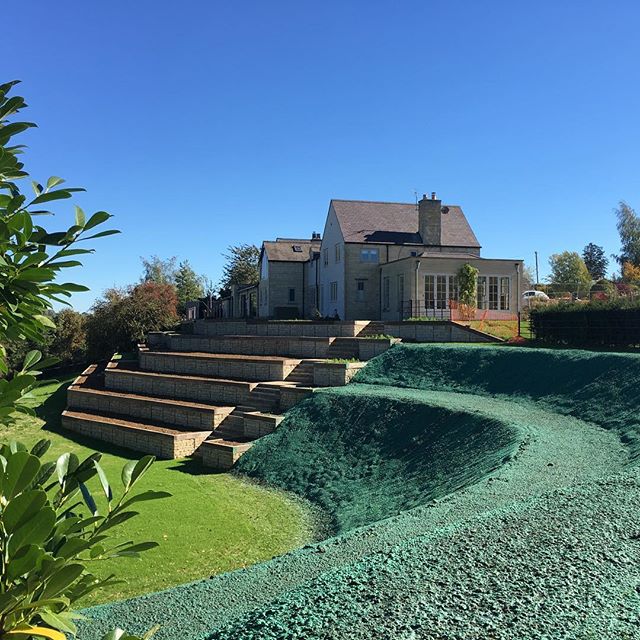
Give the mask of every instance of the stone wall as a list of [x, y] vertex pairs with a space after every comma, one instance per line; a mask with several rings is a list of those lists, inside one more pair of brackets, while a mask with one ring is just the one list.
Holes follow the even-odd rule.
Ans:
[[247, 321], [196, 320], [193, 326], [193, 333], [201, 335], [251, 335], [274, 336], [299, 336], [322, 337], [355, 337], [368, 325], [367, 321], [338, 322], [312, 321]]
[[365, 363], [358, 362], [354, 363], [316, 363], [314, 366], [314, 386], [323, 387], [344, 386], [350, 382], [357, 372], [365, 366]]
[[400, 338], [382, 339], [377, 339], [374, 338], [370, 339], [361, 339], [358, 341], [359, 357], [360, 360], [368, 360], [379, 355], [387, 350], [400, 341]]
[[142, 370], [163, 373], [172, 373], [188, 375], [252, 381], [274, 381], [283, 380], [299, 364], [299, 360], [277, 359], [261, 359], [244, 356], [223, 358], [212, 356], [201, 356], [190, 354], [159, 352], [140, 350], [139, 355], [139, 365]]
[[223, 381], [201, 378], [193, 378], [186, 381], [177, 376], [166, 374], [151, 374], [142, 372], [107, 368], [105, 372], [105, 388], [128, 393], [150, 395], [199, 402], [237, 406], [245, 405], [249, 402], [251, 390], [255, 387], [255, 383], [227, 380]]
[[384, 322], [384, 333], [398, 337], [404, 340], [419, 342], [496, 342], [497, 340], [493, 337], [455, 323], [444, 321], [409, 321], [405, 322]]
[[242, 454], [250, 448], [252, 443], [238, 443], [234, 445], [227, 443], [217, 443], [214, 441], [208, 441], [202, 445], [199, 452], [202, 457], [202, 461], [203, 465], [209, 467], [225, 471], [231, 469], [232, 467]]
[[108, 391], [88, 389], [82, 389], [72, 386], [67, 390], [68, 407], [74, 410], [128, 416], [135, 419], [155, 421], [188, 429], [203, 430], [211, 430], [218, 426], [227, 415], [232, 411], [233, 407], [201, 407], [188, 402], [142, 396], [130, 396], [119, 394], [113, 395]]
[[171, 459], [186, 457], [193, 454], [196, 449], [209, 437], [211, 431], [182, 433], [178, 432], [169, 433], [169, 430], [159, 430], [147, 425], [143, 428], [136, 428], [113, 421], [105, 422], [69, 416], [65, 411], [62, 416], [62, 426], [79, 434], [133, 450], [157, 456], [158, 458]]

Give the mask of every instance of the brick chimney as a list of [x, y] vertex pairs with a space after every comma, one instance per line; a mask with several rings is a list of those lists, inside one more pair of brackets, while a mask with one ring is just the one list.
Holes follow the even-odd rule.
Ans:
[[433, 245], [438, 246], [442, 244], [441, 214], [441, 200], [436, 198], [435, 192], [432, 192], [430, 200], [425, 193], [418, 204], [419, 231], [422, 241], [426, 245]]

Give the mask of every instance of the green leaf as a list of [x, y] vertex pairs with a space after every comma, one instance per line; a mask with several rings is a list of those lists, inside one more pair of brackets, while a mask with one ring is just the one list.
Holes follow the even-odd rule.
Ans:
[[92, 514], [96, 515], [98, 512], [97, 506], [93, 497], [87, 486], [82, 482], [79, 483], [80, 489], [86, 504]]
[[32, 447], [31, 451], [32, 455], [34, 455], [40, 459], [49, 449], [51, 445], [51, 441], [47, 439], [41, 439]]
[[62, 178], [55, 176], [51, 176], [47, 181], [46, 187], [48, 191], [49, 190], [54, 187], [65, 182]]
[[43, 621], [49, 626], [62, 632], [68, 633], [75, 635], [77, 630], [75, 626], [68, 616], [63, 613], [54, 613], [50, 610], [43, 610], [38, 612]]
[[95, 227], [103, 223], [113, 216], [104, 211], [98, 211], [91, 216], [88, 221], [85, 225], [85, 229], [90, 229]]
[[79, 227], [84, 227], [86, 222], [86, 217], [84, 212], [83, 209], [76, 205], [75, 208], [75, 217], [76, 225], [81, 226]]
[[56, 327], [55, 323], [48, 317], [44, 315], [34, 315], [33, 318], [41, 324], [49, 328], [55, 329]]
[[6, 469], [1, 478], [1, 487], [2, 495], [8, 500], [12, 498], [24, 490], [33, 480], [37, 474], [41, 466], [38, 458], [24, 451], [17, 451], [8, 457]]
[[83, 236], [82, 240], [96, 239], [97, 238], [109, 236], [121, 233], [121, 231], [119, 230], [106, 230], [90, 236], [84, 237]]
[[123, 469], [122, 476], [123, 483], [125, 486], [125, 492], [131, 489], [134, 485], [147, 471], [155, 461], [155, 456], [147, 455], [142, 458], [138, 461], [132, 461], [126, 464]]
[[107, 477], [104, 471], [98, 462], [99, 461], [94, 461], [94, 467], [96, 471], [104, 493], [106, 498], [110, 502], [112, 499], [112, 493], [110, 485]]
[[171, 497], [172, 495], [171, 493], [163, 491], [156, 491], [150, 490], [133, 496], [124, 502], [121, 506], [121, 508], [125, 508], [135, 503], [144, 501], [160, 499]]
[[9, 540], [8, 549], [10, 557], [18, 552], [23, 546], [33, 544], [39, 545], [45, 541], [50, 535], [55, 524], [56, 516], [52, 508], [44, 506], [25, 523], [14, 532]]
[[32, 518], [45, 504], [47, 500], [46, 492], [39, 490], [32, 490], [23, 493], [10, 500], [6, 506], [2, 514], [1, 519], [5, 530], [9, 535], [22, 526]]
[[46, 202], [58, 200], [71, 198], [74, 192], [85, 191], [84, 189], [74, 188], [70, 189], [62, 189], [55, 191], [51, 191], [43, 194], [37, 197], [31, 201], [30, 205], [36, 204], [40, 204]]
[[42, 548], [34, 544], [30, 544], [21, 548], [9, 561], [6, 567], [6, 574], [9, 581], [13, 581], [26, 574], [28, 574], [38, 569], [44, 555]]
[[67, 452], [61, 455], [56, 462], [56, 468], [59, 484], [63, 485], [69, 475], [73, 473], [77, 468], [79, 464], [78, 458], [75, 454]]
[[37, 350], [30, 350], [26, 355], [23, 364], [22, 370], [27, 371], [40, 361], [42, 357], [42, 353]]
[[84, 570], [84, 565], [76, 563], [74, 564], [65, 564], [61, 569], [54, 573], [46, 583], [45, 587], [42, 592], [41, 597], [46, 599], [62, 595], [67, 588], [77, 579], [81, 576]]

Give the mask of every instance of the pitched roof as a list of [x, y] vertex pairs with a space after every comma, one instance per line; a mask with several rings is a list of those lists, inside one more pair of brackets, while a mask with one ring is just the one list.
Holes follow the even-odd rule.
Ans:
[[[332, 200], [331, 202], [339, 222], [345, 242], [362, 242], [404, 244], [423, 244], [418, 227], [418, 212], [417, 205], [413, 203], [400, 203], [342, 200]], [[449, 212], [442, 215], [442, 246], [471, 247], [479, 248], [480, 245], [461, 208], [454, 205], [448, 205]]]
[[[269, 261], [306, 262], [309, 258], [312, 251], [320, 252], [321, 243], [320, 239], [311, 241], [311, 240], [280, 238], [275, 241], [263, 241], [263, 249], [266, 254]], [[297, 248], [301, 249], [298, 252]]]

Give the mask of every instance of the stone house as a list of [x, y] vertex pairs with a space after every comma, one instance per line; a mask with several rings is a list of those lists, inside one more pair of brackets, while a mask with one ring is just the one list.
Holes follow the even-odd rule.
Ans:
[[262, 245], [259, 264], [260, 280], [258, 287], [258, 316], [265, 318], [287, 319], [311, 317], [319, 306], [318, 290], [319, 276], [318, 262], [320, 254], [321, 240], [320, 234], [313, 232], [311, 239], [278, 238], [274, 241], [264, 241]]
[[433, 193], [429, 199], [425, 194], [418, 204], [338, 200], [331, 200], [320, 248], [318, 291], [319, 309], [323, 316], [336, 316], [342, 319], [400, 320], [412, 317], [431, 316], [449, 318], [457, 300], [457, 272], [466, 262], [479, 269], [478, 316], [501, 318], [513, 317], [520, 310], [522, 259], [490, 259], [481, 257], [481, 247], [461, 208], [454, 205], [444, 205]]

